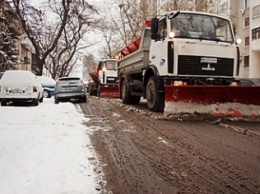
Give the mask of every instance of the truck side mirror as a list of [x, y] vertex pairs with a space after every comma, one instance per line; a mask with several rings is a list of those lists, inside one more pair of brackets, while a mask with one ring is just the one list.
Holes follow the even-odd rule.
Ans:
[[152, 18], [151, 23], [151, 39], [155, 40], [156, 39], [158, 38], [157, 31], [158, 33], [158, 18]]

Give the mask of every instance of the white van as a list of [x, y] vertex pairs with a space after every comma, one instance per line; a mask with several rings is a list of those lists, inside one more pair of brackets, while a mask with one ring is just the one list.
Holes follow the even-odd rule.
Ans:
[[16, 101], [30, 102], [37, 106], [39, 103], [43, 101], [43, 89], [40, 84], [36, 79], [36, 75], [29, 71], [21, 70], [7, 70], [3, 75], [0, 81], [0, 96], [1, 106], [5, 106], [8, 102], [18, 102]]

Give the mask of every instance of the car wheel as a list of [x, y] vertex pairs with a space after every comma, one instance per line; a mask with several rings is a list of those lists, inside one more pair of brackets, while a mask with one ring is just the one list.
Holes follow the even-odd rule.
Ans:
[[33, 101], [33, 105], [38, 106], [39, 104], [39, 100], [38, 99], [34, 99]]
[[44, 102], [43, 101], [43, 97], [44, 99], [43, 95], [39, 100], [40, 103]]
[[1, 101], [1, 106], [6, 106], [7, 104], [7, 102], [5, 101]]
[[86, 102], [86, 96], [84, 96], [83, 98], [82, 96], [82, 100], [81, 98], [82, 102]]
[[59, 102], [59, 101], [56, 97], [55, 99], [55, 104], [58, 104]]
[[44, 98], [50, 98], [50, 94], [49, 91], [44, 90], [43, 94]]

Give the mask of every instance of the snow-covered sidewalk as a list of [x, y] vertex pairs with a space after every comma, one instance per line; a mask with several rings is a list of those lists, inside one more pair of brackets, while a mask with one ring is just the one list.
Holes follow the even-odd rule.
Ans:
[[94, 171], [94, 166], [90, 162], [91, 159], [96, 159], [96, 155], [87, 133], [89, 129], [81, 123], [88, 121], [83, 114], [78, 111], [72, 103], [62, 103], [55, 105], [53, 99], [44, 99], [43, 103], [36, 107], [30, 106], [12, 106], [0, 107], [0, 193], [7, 194], [62, 194], [66, 193], [71, 194], [93, 194], [98, 193], [97, 189], [97, 177]]

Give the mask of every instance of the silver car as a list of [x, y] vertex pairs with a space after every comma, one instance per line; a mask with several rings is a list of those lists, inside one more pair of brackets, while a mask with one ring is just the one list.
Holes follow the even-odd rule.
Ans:
[[82, 80], [78, 77], [60, 77], [56, 82], [54, 94], [55, 104], [62, 102], [73, 100], [75, 99], [80, 101], [82, 102], [86, 102], [86, 89], [85, 85]]

